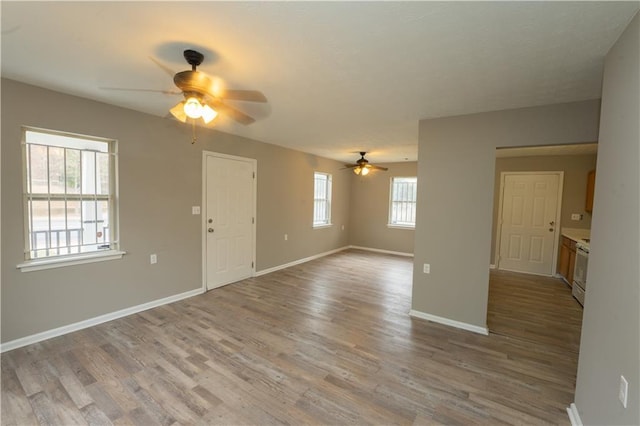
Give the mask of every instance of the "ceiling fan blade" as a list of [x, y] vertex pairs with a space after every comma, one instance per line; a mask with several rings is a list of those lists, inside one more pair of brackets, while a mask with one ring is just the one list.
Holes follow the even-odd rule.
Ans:
[[267, 102], [267, 99], [263, 93], [259, 91], [255, 90], [226, 90], [221, 93], [219, 97], [225, 99], [242, 101], [255, 102]]
[[369, 165], [371, 169], [379, 170], [388, 171], [388, 168], [374, 165]]
[[228, 105], [217, 99], [209, 97], [211, 98], [206, 102], [218, 112], [227, 116], [239, 123], [245, 125], [249, 125], [255, 122], [254, 118]]
[[181, 91], [173, 90], [146, 89], [134, 88], [128, 88], [106, 87], [100, 87], [101, 90], [124, 91], [132, 91], [147, 92], [151, 92], [160, 93], [168, 95], [179, 95], [183, 93]]
[[345, 166], [344, 164], [345, 168], [354, 168], [360, 166], [357, 164], [345, 164]]
[[173, 78], [176, 73], [176, 72], [171, 69], [167, 66], [151, 56], [149, 56], [149, 59], [154, 62], [154, 63], [168, 74]]

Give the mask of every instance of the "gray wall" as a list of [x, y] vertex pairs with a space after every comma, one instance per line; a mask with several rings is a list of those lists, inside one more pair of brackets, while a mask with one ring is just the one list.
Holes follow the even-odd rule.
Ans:
[[[2, 79], [2, 136], [1, 141], [2, 181], [2, 338], [4, 342], [201, 287], [201, 217], [191, 215], [191, 205], [201, 205], [202, 151], [206, 150], [258, 159], [257, 227], [257, 271], [348, 245], [348, 228], [343, 232], [340, 225], [348, 223], [351, 175], [339, 162], [207, 129], [198, 128], [198, 143], [190, 145], [190, 128], [173, 121]], [[23, 260], [23, 208], [22, 204], [21, 125], [31, 126], [117, 139], [119, 144], [120, 212], [121, 248], [129, 253], [120, 260], [31, 272], [20, 272], [15, 266]], [[312, 230], [313, 176], [314, 169], [333, 173], [333, 227], [319, 230]], [[158, 265], [149, 265], [150, 253], [158, 253]], [[284, 242], [283, 233], [289, 233], [289, 240]]]
[[[594, 153], [590, 155], [576, 155], [513, 157], [496, 158], [495, 171], [494, 198], [491, 253], [491, 263], [496, 265], [496, 237], [499, 206], [500, 176], [502, 172], [539, 171], [563, 171], [564, 175], [562, 201], [561, 206], [561, 220], [560, 227], [590, 229], [591, 225], [591, 214], [585, 211], [587, 176], [589, 171], [595, 170], [597, 157]], [[571, 220], [571, 213], [579, 213], [583, 215], [583, 219], [579, 221]]]
[[382, 164], [390, 169], [386, 172], [382, 171], [376, 171], [364, 177], [352, 173], [351, 194], [350, 229], [349, 236], [351, 245], [407, 253], [413, 253], [415, 231], [411, 229], [390, 228], [387, 226], [389, 218], [390, 184], [392, 177], [406, 177], [417, 176], [417, 162], [411, 162]]
[[[412, 308], [414, 310], [481, 327], [486, 327], [489, 269], [491, 253], [493, 204], [495, 176], [495, 151], [496, 147], [547, 145], [593, 142], [598, 138], [599, 100], [589, 101], [423, 120], [419, 128], [418, 193]], [[431, 274], [423, 274], [423, 263], [431, 263]]]
[[[575, 401], [584, 425], [640, 425], [640, 277], [639, 263], [640, 255], [640, 100], [640, 15], [637, 15], [608, 54], [605, 62], [603, 88], [594, 214], [592, 224], [588, 285], [585, 302]], [[624, 410], [618, 399], [620, 375], [624, 375], [629, 383], [628, 408]]]

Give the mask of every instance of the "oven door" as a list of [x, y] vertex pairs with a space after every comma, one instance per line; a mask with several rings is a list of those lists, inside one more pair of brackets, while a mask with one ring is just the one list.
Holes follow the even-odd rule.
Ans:
[[580, 305], [584, 306], [585, 291], [578, 285], [574, 283], [573, 287], [572, 288], [572, 294], [575, 298], [580, 304]]
[[580, 248], [576, 249], [576, 258], [574, 274], [573, 280], [575, 284], [579, 285], [584, 291], [586, 289], [587, 275], [588, 259], [589, 253], [585, 251]]

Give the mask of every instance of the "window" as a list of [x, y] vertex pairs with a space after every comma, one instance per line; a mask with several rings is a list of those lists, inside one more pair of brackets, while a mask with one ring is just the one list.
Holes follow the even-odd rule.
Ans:
[[417, 177], [393, 177], [391, 180], [391, 189], [389, 219], [389, 226], [404, 227], [415, 228], [416, 213], [417, 181]]
[[[30, 261], [72, 255], [106, 252], [112, 253], [118, 248], [116, 171], [117, 167], [116, 141], [23, 127], [23, 149], [25, 233], [25, 260]], [[17, 265], [22, 268], [28, 265]]]
[[331, 225], [331, 175], [326, 173], [316, 172], [314, 174], [314, 206], [313, 227], [319, 227]]

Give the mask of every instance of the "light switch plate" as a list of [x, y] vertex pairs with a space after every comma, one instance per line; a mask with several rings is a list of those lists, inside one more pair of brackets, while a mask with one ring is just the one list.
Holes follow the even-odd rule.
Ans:
[[192, 206], [192, 215], [200, 215], [200, 206]]
[[150, 257], [150, 264], [156, 264], [157, 262], [157, 255], [155, 254], [151, 254]]
[[430, 272], [430, 264], [426, 264], [426, 262], [423, 266], [423, 271], [425, 274], [429, 274]]
[[628, 396], [628, 383], [624, 376], [620, 375], [620, 379], [619, 399], [622, 404], [624, 408], [627, 408]]
[[575, 221], [579, 221], [582, 220], [582, 214], [572, 214], [571, 216], [571, 220]]

